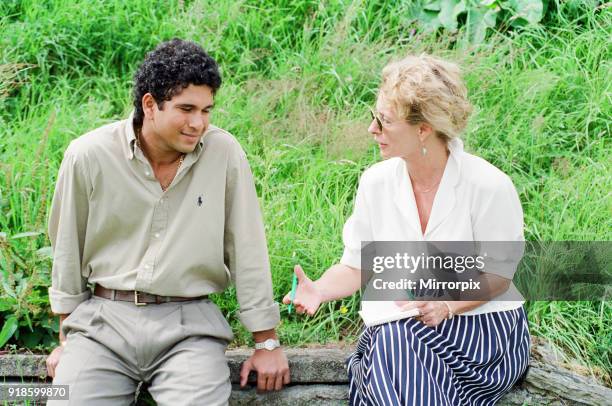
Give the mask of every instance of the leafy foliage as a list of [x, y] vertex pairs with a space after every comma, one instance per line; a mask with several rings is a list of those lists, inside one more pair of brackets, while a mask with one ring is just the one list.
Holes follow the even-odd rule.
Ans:
[[600, 2], [596, 1], [565, 1], [561, 2], [550, 0], [422, 0], [415, 3], [413, 10], [416, 19], [429, 30], [434, 31], [442, 28], [449, 33], [454, 33], [463, 28], [468, 33], [462, 40], [472, 44], [479, 44], [483, 42], [488, 34], [498, 31], [535, 27], [546, 20], [550, 21], [567, 18], [579, 18], [586, 12], [596, 10]]
[[38, 346], [47, 347], [51, 346], [57, 339], [58, 327], [57, 318], [52, 315], [49, 308], [47, 290], [50, 284], [50, 275], [51, 253], [50, 247], [43, 247], [26, 256], [19, 253], [33, 250], [38, 244], [37, 239], [42, 239], [42, 232], [22, 232], [9, 237], [4, 233], [0, 233], [0, 263], [1, 275], [0, 315], [6, 315], [0, 334], [0, 348], [4, 346], [11, 338], [17, 345], [28, 348], [34, 348]]

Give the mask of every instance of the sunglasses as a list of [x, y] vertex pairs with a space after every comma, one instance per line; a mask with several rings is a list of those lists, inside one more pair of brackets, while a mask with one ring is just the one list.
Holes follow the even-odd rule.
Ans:
[[383, 126], [382, 121], [378, 115], [371, 109], [370, 108], [370, 112], [372, 119], [376, 121], [378, 128], [379, 132], [383, 130]]

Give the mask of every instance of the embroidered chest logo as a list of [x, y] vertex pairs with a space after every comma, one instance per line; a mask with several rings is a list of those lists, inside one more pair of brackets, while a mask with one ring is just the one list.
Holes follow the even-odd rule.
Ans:
[[199, 195], [197, 199], [197, 203], [198, 207], [201, 207], [203, 203], [203, 196], [201, 195]]

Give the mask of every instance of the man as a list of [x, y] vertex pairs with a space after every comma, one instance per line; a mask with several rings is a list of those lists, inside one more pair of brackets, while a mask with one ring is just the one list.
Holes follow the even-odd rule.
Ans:
[[[274, 328], [280, 320], [278, 305], [273, 300], [265, 236], [252, 176], [244, 151], [232, 135], [210, 124], [210, 114], [221, 79], [216, 62], [196, 44], [176, 39], [163, 43], [149, 53], [134, 77], [134, 111], [127, 120], [101, 127], [74, 140], [67, 148], [59, 173], [49, 221], [49, 234], [54, 250], [52, 284], [49, 293], [52, 311], [60, 315], [60, 346], [52, 352], [46, 363], [54, 384], [70, 384], [70, 405], [119, 405], [132, 403], [138, 382], [148, 382], [150, 393], [159, 405], [227, 404], [231, 389], [224, 348], [234, 338], [228, 322], [206, 295], [224, 290], [232, 279], [235, 283], [242, 324], [253, 333], [256, 349], [241, 370], [241, 385], [245, 386], [250, 370], [258, 371], [257, 384], [259, 390], [278, 390], [290, 381], [287, 360], [277, 341]], [[92, 293], [87, 284], [96, 285]]]

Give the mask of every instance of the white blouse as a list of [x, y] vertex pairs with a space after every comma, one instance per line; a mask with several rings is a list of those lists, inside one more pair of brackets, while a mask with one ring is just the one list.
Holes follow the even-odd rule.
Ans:
[[[414, 194], [404, 159], [392, 158], [373, 165], [362, 174], [354, 204], [354, 211], [345, 224], [343, 232], [344, 252], [340, 262], [354, 268], [361, 269], [361, 241], [523, 241], [523, 213], [516, 189], [508, 176], [487, 161], [464, 151], [462, 141], [454, 138], [449, 144], [450, 154], [434, 200], [430, 217], [425, 232], [422, 232]], [[462, 314], [469, 315], [516, 309], [522, 305], [523, 301], [504, 300], [505, 296], [515, 298], [519, 295], [512, 283], [509, 290], [493, 300]], [[501, 276], [512, 278], [506, 272], [499, 272]], [[363, 300], [362, 309], [366, 310], [368, 302]]]

